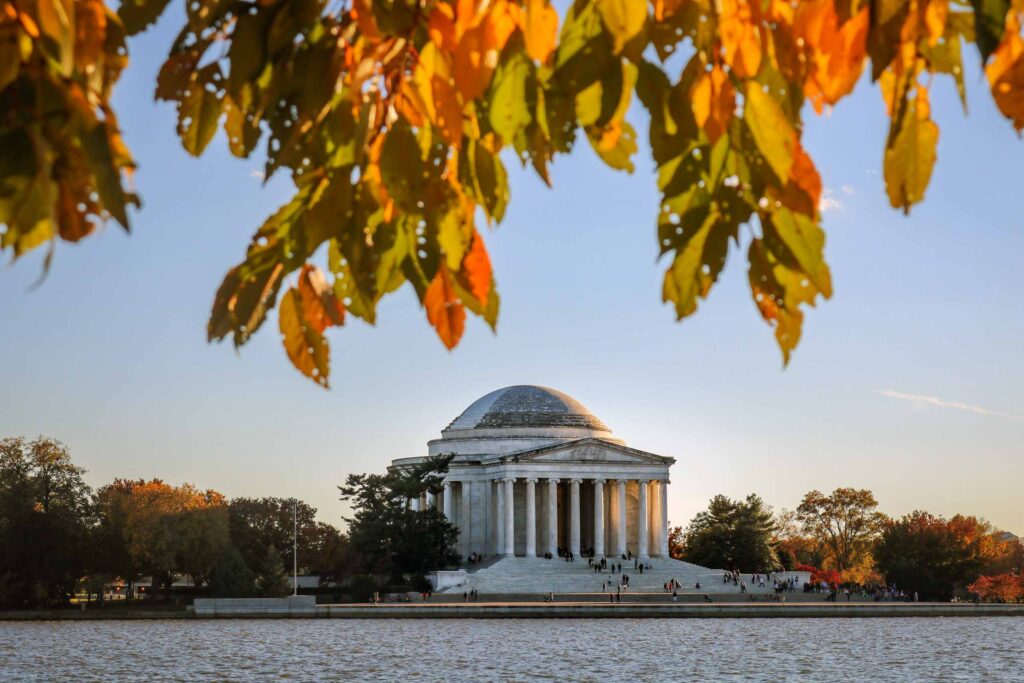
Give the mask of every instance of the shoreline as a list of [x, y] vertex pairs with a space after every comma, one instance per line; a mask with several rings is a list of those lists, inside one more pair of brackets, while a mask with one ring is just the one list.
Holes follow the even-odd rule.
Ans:
[[588, 602], [541, 603], [531, 602], [492, 602], [488, 603], [353, 604], [318, 605], [313, 610], [283, 614], [279, 612], [252, 610], [199, 615], [192, 611], [52, 610], [0, 612], [0, 621], [81, 621], [190, 619], [201, 620], [230, 619], [493, 619], [688, 618], [864, 618], [1024, 616], [1024, 604], [914, 603], [797, 603], [631, 604], [605, 604]]

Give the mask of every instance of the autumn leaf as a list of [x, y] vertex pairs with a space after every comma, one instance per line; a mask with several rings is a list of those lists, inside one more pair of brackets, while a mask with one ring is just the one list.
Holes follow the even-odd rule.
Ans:
[[778, 179], [784, 183], [788, 178], [793, 165], [797, 142], [796, 134], [781, 108], [772, 96], [764, 92], [763, 87], [755, 82], [748, 82], [745, 93], [744, 120], [747, 124], [759, 150]]
[[640, 32], [647, 20], [648, 8], [647, 0], [595, 0], [596, 6], [605, 26], [612, 37], [615, 52], [620, 52], [626, 44]]
[[302, 317], [317, 333], [322, 334], [328, 326], [343, 326], [345, 317], [345, 308], [326, 281], [322, 272], [314, 266], [306, 263], [301, 270], [298, 277], [298, 290], [302, 304]]
[[756, 76], [761, 62], [761, 49], [759, 31], [753, 20], [751, 4], [744, 0], [720, 0], [716, 3], [718, 7], [718, 23], [721, 41], [725, 54], [725, 61], [741, 79]]
[[327, 342], [316, 329], [314, 325], [303, 316], [303, 299], [298, 289], [291, 288], [282, 296], [279, 311], [279, 327], [285, 349], [289, 358], [298, 370], [324, 388], [328, 388], [329, 362], [329, 347]]
[[530, 87], [534, 85], [532, 77], [533, 64], [520, 52], [508, 60], [499, 68], [495, 76], [492, 88], [492, 95], [489, 108], [489, 119], [492, 127], [504, 140], [511, 141], [521, 129], [525, 128], [532, 120], [529, 104], [531, 97]]
[[542, 64], [546, 62], [554, 50], [557, 38], [558, 24], [558, 14], [548, 0], [526, 0], [522, 29], [528, 56]]
[[717, 63], [710, 71], [702, 72], [693, 87], [691, 94], [691, 104], [696, 124], [705, 131], [710, 142], [714, 143], [727, 130], [736, 106], [735, 90], [728, 76]]
[[451, 351], [457, 345], [464, 331], [465, 319], [465, 310], [462, 303], [458, 300], [449, 275], [442, 267], [437, 273], [427, 289], [423, 302], [427, 315], [428, 320], [435, 329], [443, 344]]
[[427, 43], [420, 55], [411, 80], [403, 82], [403, 86], [411, 88], [414, 104], [426, 119], [430, 121], [441, 133], [448, 143], [457, 147], [461, 144], [463, 130], [462, 109], [457, 92], [452, 86], [450, 68], [443, 53], [434, 43]]
[[[632, 172], [641, 135], [650, 151], [661, 201], [655, 218], [658, 253], [669, 258], [661, 293], [680, 319], [692, 314], [719, 279], [732, 247], [746, 250], [751, 290], [761, 316], [772, 325], [786, 362], [801, 336], [804, 308], [832, 292], [819, 207], [824, 181], [802, 139], [805, 105], [821, 113], [855, 90], [869, 59], [890, 119], [883, 169], [890, 203], [905, 210], [923, 198], [936, 158], [938, 129], [930, 114], [928, 90], [937, 76], [949, 78], [966, 106], [964, 46], [978, 49], [995, 105], [1018, 131], [1024, 130], [1024, 39], [1021, 35], [1022, 0], [874, 0], [862, 2], [827, 0], [580, 0], [567, 5], [562, 20], [552, 0], [440, 0], [360, 0], [339, 4], [256, 2], [244, 7], [204, 0], [177, 5], [176, 35], [156, 79], [155, 96], [177, 108], [177, 132], [185, 152], [201, 157], [222, 127], [230, 154], [258, 160], [267, 179], [280, 170], [294, 185], [292, 197], [257, 229], [242, 262], [227, 271], [215, 296], [207, 331], [211, 342], [230, 336], [237, 348], [248, 341], [278, 305], [288, 358], [318, 383], [327, 384], [326, 327], [341, 325], [348, 313], [374, 324], [382, 298], [409, 284], [447, 348], [456, 346], [469, 311], [496, 329], [500, 305], [492, 263], [474, 222], [481, 214], [490, 226], [502, 222], [512, 199], [505, 163], [514, 158], [551, 186], [557, 160], [586, 142], [603, 164]], [[15, 258], [48, 244], [47, 268], [57, 241], [78, 242], [113, 220], [127, 229], [136, 205], [131, 158], [111, 98], [130, 51], [124, 37], [140, 32], [166, 12], [167, 0], [122, 0], [115, 14], [103, 0], [0, 0], [0, 243]], [[648, 116], [630, 117], [635, 92]], [[279, 297], [282, 285], [293, 273], [297, 284]], [[312, 263], [326, 252], [325, 271]]]
[[1011, 0], [970, 0], [974, 10], [974, 17], [976, 41], [982, 58], [982, 62], [985, 63], [1001, 42], [1004, 32], [1006, 18], [1011, 8]]
[[899, 126], [899, 131], [885, 152], [884, 163], [884, 176], [891, 205], [895, 208], [901, 208], [908, 214], [911, 205], [922, 200], [930, 179], [935, 160], [939, 133], [937, 125], [928, 118], [927, 92], [920, 87], [917, 98], [903, 108], [903, 116]]
[[1021, 37], [1016, 20], [1009, 24], [1012, 31], [1008, 33], [985, 70], [990, 86], [993, 98], [1001, 113], [1011, 120], [1017, 132], [1024, 129], [1024, 41]]
[[471, 294], [482, 306], [486, 307], [493, 283], [493, 274], [489, 256], [481, 236], [478, 232], [474, 232], [470, 247], [463, 259], [461, 268], [459, 272], [459, 279], [465, 281]]

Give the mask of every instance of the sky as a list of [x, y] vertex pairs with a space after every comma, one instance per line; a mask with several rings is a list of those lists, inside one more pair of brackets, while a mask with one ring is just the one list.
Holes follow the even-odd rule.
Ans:
[[718, 492], [736, 498], [755, 492], [776, 508], [794, 508], [808, 490], [850, 486], [874, 490], [882, 511], [896, 516], [915, 510], [982, 515], [1001, 528], [1024, 534], [1024, 266], [1024, 144], [994, 108], [977, 61], [965, 63], [970, 113], [966, 118], [950, 81], [939, 79], [933, 89], [933, 112], [941, 128], [937, 165], [925, 202], [906, 216], [888, 206], [881, 171], [886, 122], [880, 91], [866, 81], [834, 110], [820, 117], [808, 111], [804, 141], [827, 186], [823, 206], [835, 295], [806, 316], [803, 339], [788, 368], [750, 298], [742, 255], [734, 248], [720, 281], [696, 315], [679, 324], [660, 298], [663, 263], [658, 263], [655, 222], [659, 196], [644, 140], [632, 176], [603, 167], [585, 143], [553, 165], [553, 191], [509, 159], [513, 200], [504, 223], [485, 234], [503, 301], [497, 335], [472, 316], [459, 348], [445, 351], [408, 286], [381, 302], [376, 328], [355, 319], [332, 333], [332, 389], [324, 391], [290, 367], [272, 319], [241, 351], [205, 340], [206, 314], [225, 271], [241, 259], [250, 235], [292, 192], [284, 176], [262, 186], [261, 159], [231, 158], [221, 132], [201, 159], [190, 158], [176, 141], [174, 108], [151, 97], [155, 73], [174, 36], [170, 20], [131, 41], [132, 61], [115, 94], [119, 119], [139, 166], [136, 181], [144, 202], [129, 236], [113, 225], [78, 245], [58, 244], [52, 269], [39, 286], [43, 250], [0, 269], [0, 436], [45, 434], [64, 441], [94, 487], [118, 477], [154, 477], [216, 489], [230, 496], [296, 496], [318, 507], [320, 519], [337, 524], [346, 511], [335, 489], [350, 472], [382, 471], [392, 459], [426, 454], [426, 443], [475, 399], [503, 385], [542, 384], [567, 392], [585, 404], [631, 446], [676, 458], [669, 493], [669, 521], [683, 525]]

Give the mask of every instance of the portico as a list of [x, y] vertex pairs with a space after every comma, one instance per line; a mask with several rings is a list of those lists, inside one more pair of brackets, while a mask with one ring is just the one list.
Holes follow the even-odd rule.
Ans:
[[[459, 528], [458, 552], [462, 555], [537, 557], [563, 549], [578, 555], [588, 551], [600, 556], [668, 557], [667, 487], [673, 459], [634, 449], [613, 438], [609, 429], [570, 396], [543, 387], [519, 386], [495, 391], [474, 403], [442, 432], [442, 438], [428, 443], [430, 455], [454, 453], [438, 501], [418, 501], [419, 505], [436, 504]], [[421, 460], [414, 458], [394, 461], [395, 468]]]

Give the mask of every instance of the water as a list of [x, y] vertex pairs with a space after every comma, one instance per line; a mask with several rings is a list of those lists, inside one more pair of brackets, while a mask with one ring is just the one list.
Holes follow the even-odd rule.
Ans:
[[0, 623], [0, 680], [9, 683], [25, 681], [241, 681], [264, 680], [315, 681], [489, 681], [578, 680], [611, 682], [682, 681], [1024, 681], [1024, 618], [782, 619], [424, 620], [286, 620]]

